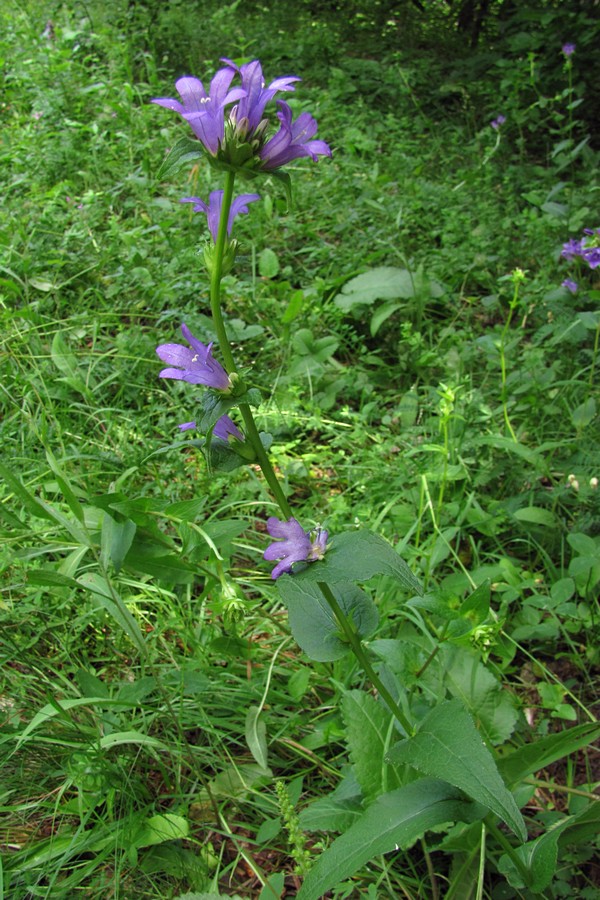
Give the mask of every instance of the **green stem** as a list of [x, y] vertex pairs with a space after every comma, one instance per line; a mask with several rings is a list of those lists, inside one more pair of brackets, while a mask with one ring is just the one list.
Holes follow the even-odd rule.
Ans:
[[509, 314], [501, 335], [499, 348], [500, 354], [502, 391], [502, 398], [503, 414], [506, 427], [515, 443], [519, 443], [509, 418], [506, 394], [506, 372], [505, 343], [506, 335], [511, 323], [518, 296], [518, 287], [515, 285], [515, 292], [509, 308]]
[[[212, 316], [221, 353], [227, 370], [230, 375], [236, 371], [236, 366], [223, 319], [221, 307], [221, 286], [224, 254], [227, 240], [227, 226], [233, 195], [235, 180], [235, 172], [226, 172], [225, 181], [217, 238], [214, 249], [210, 288], [210, 300]], [[254, 449], [258, 463], [278, 505], [286, 518], [292, 518], [292, 511], [260, 438], [253, 414], [248, 404], [241, 402], [239, 408], [244, 421], [246, 437]]]
[[346, 616], [337, 601], [329, 585], [323, 582], [318, 582], [319, 587], [331, 609], [349, 644], [357, 659], [387, 705], [390, 710], [397, 719], [409, 737], [414, 733], [414, 729], [410, 722], [383, 683], [372, 666], [364, 650], [361, 642], [351, 623]]
[[529, 873], [527, 867], [523, 862], [505, 835], [495, 823], [490, 816], [485, 818], [485, 824], [489, 833], [493, 835], [509, 857], [521, 876], [526, 885], [529, 880]]

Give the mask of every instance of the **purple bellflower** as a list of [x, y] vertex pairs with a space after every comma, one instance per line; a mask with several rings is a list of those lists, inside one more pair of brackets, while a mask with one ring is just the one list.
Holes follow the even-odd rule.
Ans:
[[498, 130], [506, 122], [506, 118], [503, 114], [499, 114], [496, 119], [492, 120], [491, 126], [494, 130]]
[[160, 359], [169, 364], [159, 373], [160, 377], [186, 381], [191, 384], [201, 384], [220, 391], [226, 392], [231, 389], [232, 383], [227, 373], [219, 363], [212, 356], [212, 344], [205, 345], [193, 336], [186, 325], [182, 323], [181, 330], [184, 338], [190, 344], [191, 349], [180, 344], [163, 344], [157, 347], [156, 352]]
[[[198, 197], [185, 197], [179, 202], [186, 203], [194, 203], [194, 212], [204, 212], [207, 217], [208, 225], [214, 244], [217, 240], [224, 190], [210, 192], [208, 204]], [[233, 221], [238, 214], [248, 214], [248, 204], [260, 199], [260, 194], [243, 194], [233, 200], [229, 213], [227, 228], [227, 234], [231, 235]]]
[[575, 52], [576, 46], [574, 43], [566, 42], [562, 47], [562, 52], [567, 59]]
[[317, 130], [317, 124], [314, 118], [307, 112], [301, 113], [296, 120], [292, 122], [292, 110], [285, 101], [278, 101], [279, 111], [277, 115], [281, 124], [280, 129], [261, 149], [259, 154], [262, 161], [262, 168], [266, 170], [274, 170], [288, 163], [297, 158], [309, 156], [315, 161], [319, 155], [331, 156], [331, 150], [326, 142], [319, 140], [312, 140]]
[[573, 294], [577, 293], [578, 288], [578, 284], [571, 279], [568, 278], [563, 281], [561, 286], [567, 289]]
[[168, 98], [160, 98], [152, 100], [154, 103], [177, 112], [190, 124], [194, 133], [212, 156], [216, 155], [224, 140], [225, 106], [240, 99], [246, 94], [243, 88], [228, 89], [236, 73], [229, 66], [218, 71], [212, 79], [208, 95], [199, 78], [188, 76], [178, 79], [175, 85], [182, 102]]
[[577, 256], [581, 256], [583, 251], [583, 245], [582, 241], [570, 238], [569, 241], [564, 244], [560, 255], [567, 260], [571, 260]]
[[583, 247], [582, 257], [587, 263], [591, 269], [596, 269], [600, 264], [600, 247], [598, 246]]
[[306, 532], [294, 517], [284, 522], [274, 517], [270, 517], [267, 522], [267, 529], [272, 538], [277, 538], [276, 542], [271, 544], [264, 552], [264, 559], [269, 561], [280, 560], [274, 568], [271, 577], [276, 580], [280, 575], [290, 572], [294, 563], [302, 561], [313, 561], [322, 559], [325, 553], [328, 536], [328, 531], [316, 529], [313, 538], [310, 532]]
[[[243, 171], [247, 176], [260, 170], [272, 171], [297, 158], [307, 156], [315, 160], [321, 155], [331, 156], [331, 150], [325, 142], [313, 139], [317, 129], [317, 122], [307, 113], [301, 113], [293, 123], [291, 108], [279, 99], [279, 130], [268, 140], [266, 133], [270, 122], [265, 116], [266, 107], [279, 91], [295, 91], [295, 82], [301, 80], [296, 76], [281, 76], [265, 86], [261, 64], [257, 59], [238, 67], [232, 60], [224, 59], [226, 66], [215, 74], [208, 93], [199, 79], [189, 76], [179, 79], [175, 84], [182, 101], [166, 98], [153, 99], [154, 103], [177, 112], [188, 122], [208, 153], [214, 166]], [[242, 86], [230, 89], [232, 81], [238, 75]], [[228, 112], [225, 107], [235, 104]]]
[[278, 91], [295, 91], [294, 82], [302, 80], [297, 76], [284, 76], [276, 79], [266, 88], [260, 61], [255, 60], [239, 67], [229, 59], [224, 58], [220, 61], [225, 63], [233, 73], [238, 73], [241, 79], [244, 95], [230, 113], [230, 118], [235, 124], [240, 133], [252, 136], [263, 120], [264, 111], [267, 104], [275, 96]]
[[[244, 441], [244, 435], [235, 424], [229, 416], [223, 415], [217, 421], [213, 429], [213, 437], [225, 442], [229, 442], [230, 435], [234, 439], [240, 441]], [[183, 423], [178, 426], [181, 431], [185, 431], [195, 429], [197, 425], [196, 421], [192, 421]]]
[[223, 441], [228, 442], [230, 437], [241, 442], [244, 440], [244, 436], [240, 430], [228, 415], [222, 415], [215, 425], [213, 431], [213, 436]]

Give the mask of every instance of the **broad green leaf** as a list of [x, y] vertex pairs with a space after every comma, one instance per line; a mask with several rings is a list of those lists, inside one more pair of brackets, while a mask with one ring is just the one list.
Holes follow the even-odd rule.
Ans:
[[397, 743], [388, 754], [392, 762], [410, 764], [423, 774], [444, 779], [492, 811], [508, 825], [521, 840], [526, 840], [527, 835], [523, 819], [513, 797], [503, 782], [493, 757], [485, 745], [471, 718], [460, 701], [452, 700], [443, 703], [433, 709], [423, 720], [416, 735]]
[[511, 695], [505, 690], [490, 671], [481, 663], [476, 654], [461, 648], [447, 647], [444, 656], [443, 682], [453, 697], [461, 700], [475, 720], [480, 730], [490, 744], [497, 745], [505, 742], [511, 735], [517, 722], [518, 714]]
[[334, 831], [341, 832], [345, 831], [361, 817], [364, 812], [361, 789], [351, 768], [347, 767], [344, 771], [342, 780], [333, 792], [311, 803], [299, 815], [301, 829], [305, 831]]
[[413, 278], [408, 270], [385, 266], [371, 269], [353, 278], [343, 286], [341, 293], [337, 295], [334, 302], [341, 309], [347, 311], [357, 305], [366, 304], [371, 304], [377, 300], [396, 300], [400, 298], [410, 298], [414, 296], [414, 285]]
[[[504, 854], [499, 860], [498, 867], [501, 873], [505, 875], [510, 884], [518, 889], [527, 888], [534, 893], [542, 893], [550, 884], [556, 870], [558, 855], [559, 842], [577, 817], [568, 817], [554, 825], [538, 838], [515, 849], [516, 854], [525, 869], [525, 874], [516, 866], [508, 855]], [[598, 819], [594, 824], [597, 830], [598, 824]], [[596, 831], [590, 837], [598, 835]]]
[[261, 252], [258, 259], [258, 266], [260, 277], [269, 278], [273, 278], [280, 272], [280, 265], [276, 254], [271, 248], [264, 248]]
[[383, 537], [365, 530], [336, 534], [329, 543], [324, 559], [308, 565], [305, 569], [297, 574], [281, 576], [277, 584], [293, 580], [304, 585], [321, 581], [331, 585], [341, 582], [353, 582], [362, 583], [379, 574], [391, 576], [401, 583], [404, 588], [412, 593], [422, 594], [422, 587], [408, 566], [391, 545]]
[[136, 524], [130, 519], [123, 519], [118, 521], [105, 511], [102, 522], [101, 538], [102, 558], [105, 564], [110, 561], [117, 574], [120, 570], [125, 558], [131, 547], [137, 528]]
[[557, 528], [557, 520], [553, 513], [549, 510], [533, 506], [529, 506], [516, 510], [513, 515], [518, 521], [528, 523], [545, 526], [551, 528]]
[[206, 509], [207, 498], [204, 496], [187, 500], [179, 501], [168, 505], [164, 511], [164, 515], [185, 521], [193, 521]]
[[[272, 771], [254, 763], [237, 765], [232, 764], [214, 778], [209, 785], [213, 797], [218, 798], [242, 799], [247, 796], [250, 791], [261, 785], [268, 783], [272, 777]], [[201, 791], [199, 797], [205, 800], [205, 793]]]
[[378, 798], [349, 830], [342, 835], [320, 856], [308, 875], [297, 895], [297, 900], [320, 900], [328, 890], [353, 874], [371, 859], [399, 848], [404, 849], [409, 847], [428, 830], [455, 821], [469, 821], [478, 814], [475, 805], [463, 800], [458, 792], [445, 782], [426, 777]]
[[259, 895], [257, 900], [275, 900], [282, 896], [284, 890], [285, 874], [284, 872], [270, 874]]
[[[290, 628], [295, 640], [311, 659], [319, 661], [331, 661], [342, 658], [349, 650], [349, 645], [341, 634], [334, 614], [317, 584], [307, 583], [295, 577], [280, 577], [277, 582], [281, 597], [288, 610]], [[378, 625], [378, 614], [373, 600], [354, 584], [340, 582], [331, 587], [336, 599], [346, 616], [353, 622], [359, 636], [366, 639]]]
[[159, 815], [155, 815], [146, 820], [139, 831], [133, 838], [132, 844], [138, 849], [162, 843], [166, 841], [187, 839], [189, 832], [189, 823], [184, 817], [171, 813], [167, 813]]
[[588, 397], [585, 401], [576, 408], [571, 414], [571, 418], [574, 426], [578, 431], [586, 427], [592, 422], [596, 415], [596, 400], [592, 397]]
[[268, 754], [266, 736], [266, 725], [264, 719], [261, 715], [262, 711], [260, 707], [252, 706], [247, 711], [245, 723], [245, 731], [246, 741], [252, 755], [260, 767], [266, 770], [268, 765]]
[[115, 732], [102, 736], [98, 742], [98, 746], [102, 749], [109, 749], [116, 746], [121, 746], [127, 744], [132, 744], [154, 748], [163, 750], [167, 749], [165, 744], [160, 740], [142, 732], [134, 731], [129, 731], [125, 732]]
[[397, 302], [391, 302], [378, 308], [371, 318], [370, 327], [371, 335], [374, 337], [387, 319], [393, 315], [398, 310], [402, 308], [402, 304]]
[[386, 761], [386, 755], [397, 735], [394, 725], [394, 718], [384, 706], [364, 691], [355, 690], [345, 692], [342, 699], [341, 710], [345, 726], [347, 746], [355, 777], [361, 788], [366, 806], [380, 795], [401, 786], [394, 767]]
[[572, 727], [525, 745], [509, 755], [502, 758], [497, 762], [501, 774], [508, 784], [515, 785], [524, 778], [550, 765], [554, 762], [594, 742], [600, 735], [600, 722], [591, 722]]
[[114, 587], [103, 577], [96, 573], [89, 572], [77, 578], [79, 584], [90, 592], [93, 598], [97, 599], [98, 604], [104, 608], [145, 657], [147, 650], [144, 638], [137, 622]]

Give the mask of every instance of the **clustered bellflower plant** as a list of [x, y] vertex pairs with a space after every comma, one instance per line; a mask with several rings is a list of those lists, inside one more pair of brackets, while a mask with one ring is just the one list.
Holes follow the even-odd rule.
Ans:
[[[351, 619], [358, 614], [340, 589], [347, 582], [362, 580], [361, 559], [370, 571], [367, 578], [378, 572], [395, 575], [404, 586], [420, 592], [419, 583], [388, 543], [372, 533], [351, 532], [333, 539], [330, 548], [328, 531], [319, 527], [307, 531], [291, 508], [268, 455], [269, 438], [259, 433], [251, 407], [260, 403], [260, 393], [248, 388], [239, 374], [221, 311], [221, 280], [234, 264], [237, 244], [232, 235], [236, 215], [247, 214], [249, 205], [261, 199], [258, 193], [234, 195], [236, 176], [255, 179], [265, 174], [280, 176], [289, 192], [289, 174], [282, 169], [302, 157], [313, 161], [332, 155], [328, 143], [316, 138], [317, 122], [307, 111], [294, 118], [290, 105], [275, 96], [280, 92], [292, 92], [300, 79], [293, 75], [280, 77], [266, 85], [259, 60], [238, 65], [224, 58], [225, 67], [212, 78], [208, 92], [200, 80], [186, 75], [175, 83], [180, 99], [158, 98], [153, 102], [178, 113], [191, 127], [197, 141], [184, 138], [174, 147], [160, 172], [174, 171], [191, 159], [204, 156], [224, 179], [224, 187], [210, 192], [208, 200], [198, 197], [183, 197], [182, 203], [193, 203], [193, 209], [206, 215], [210, 238], [203, 257], [210, 280], [211, 313], [218, 339], [220, 359], [213, 353], [213, 344], [204, 345], [184, 323], [180, 329], [187, 344], [167, 343], [158, 345], [156, 353], [167, 366], [160, 371], [160, 377], [182, 381], [205, 389], [199, 418], [179, 424], [180, 431], [199, 429], [206, 434], [208, 454], [215, 443], [240, 457], [240, 462], [258, 462], [282, 517], [269, 516], [265, 526], [273, 541], [264, 552], [264, 560], [276, 563], [271, 572], [286, 601], [286, 585], [292, 577], [298, 585], [314, 567], [323, 566], [331, 553], [332, 560], [317, 582], [319, 597], [330, 606], [332, 625], [359, 658], [406, 733], [411, 730], [411, 724], [368, 661], [360, 644], [361, 633]], [[243, 421], [243, 431], [229, 414], [236, 407]], [[278, 106], [273, 118], [272, 101]]]
[[[521, 815], [471, 717], [460, 701], [445, 700], [425, 716], [417, 703], [413, 709], [405, 689], [375, 660], [365, 642], [378, 626], [378, 608], [363, 586], [376, 575], [392, 580], [417, 603], [426, 603], [420, 583], [391, 544], [377, 534], [349, 523], [345, 532], [331, 535], [322, 526], [307, 529], [291, 505], [269, 457], [270, 436], [259, 433], [253, 410], [261, 403], [261, 392], [247, 384], [234, 356], [221, 308], [221, 281], [235, 263], [235, 219], [260, 199], [258, 193], [235, 195], [236, 178], [257, 180], [266, 175], [282, 180], [290, 198], [290, 176], [285, 168], [299, 159], [315, 161], [332, 155], [329, 145], [316, 137], [317, 123], [307, 111], [294, 118], [291, 106], [276, 95], [295, 91], [299, 78], [291, 74], [266, 83], [259, 60], [239, 64], [223, 58], [224, 67], [213, 76], [208, 91], [200, 80], [186, 75], [175, 83], [180, 100], [160, 98], [155, 103], [178, 113], [192, 129], [195, 139], [181, 138], [159, 171], [175, 172], [184, 164], [203, 156], [223, 181], [207, 198], [185, 197], [181, 200], [206, 216], [210, 236], [203, 256], [208, 277], [211, 313], [217, 340], [207, 346], [184, 323], [181, 328], [185, 343], [161, 343], [156, 352], [165, 366], [159, 373], [162, 378], [184, 382], [200, 393], [197, 417], [178, 426], [181, 431], [196, 429], [205, 435], [203, 446], [209, 460], [227, 458], [227, 464], [212, 469], [227, 473], [233, 460], [260, 466], [278, 515], [267, 515], [264, 529], [272, 540], [263, 552], [264, 561], [275, 564], [270, 574], [288, 611], [290, 628], [300, 647], [315, 661], [334, 661], [351, 651], [375, 688], [394, 724], [388, 735], [401, 740], [390, 748], [404, 768], [413, 766], [422, 779], [408, 784], [379, 799], [393, 804], [381, 812], [386, 823], [392, 809], [402, 818], [407, 805], [441, 803], [435, 815], [428, 811], [426, 825], [416, 816], [415, 839], [426, 829], [452, 821], [472, 822], [474, 798], [486, 815], [486, 830], [494, 835], [518, 869], [523, 863], [495, 823], [501, 817], [522, 842], [527, 836]], [[233, 582], [219, 570], [224, 597], [231, 595], [231, 621], [239, 621], [241, 600]], [[329, 865], [327, 850], [308, 876], [298, 897], [320, 897], [324, 891], [307, 887], [316, 872]], [[377, 854], [393, 850], [396, 840], [407, 840], [386, 826], [379, 838]], [[365, 828], [370, 840], [375, 820], [369, 819], [372, 807], [365, 812]], [[460, 791], [472, 798], [464, 806]], [[423, 742], [434, 750], [423, 754]]]

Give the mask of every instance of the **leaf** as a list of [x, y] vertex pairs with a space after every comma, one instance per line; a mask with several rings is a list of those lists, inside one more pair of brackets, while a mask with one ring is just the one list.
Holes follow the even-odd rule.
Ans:
[[140, 832], [133, 837], [132, 845], [138, 849], [173, 840], [183, 840], [189, 836], [189, 823], [184, 817], [171, 813], [166, 813], [161, 815], [155, 815], [146, 820], [142, 825]]
[[362, 530], [336, 535], [331, 539], [324, 559], [308, 565], [306, 569], [297, 574], [281, 576], [278, 580], [279, 585], [292, 579], [304, 585], [320, 581], [330, 585], [342, 582], [364, 582], [378, 574], [388, 575], [396, 579], [410, 592], [422, 594], [422, 587], [408, 566], [390, 544], [382, 537], [366, 530]]
[[303, 831], [345, 831], [360, 818], [364, 811], [362, 803], [362, 794], [361, 789], [350, 767], [347, 767], [346, 773], [337, 787], [329, 794], [309, 804], [299, 815], [300, 827]]
[[558, 760], [594, 742], [600, 735], [600, 722], [591, 722], [569, 728], [526, 745], [499, 760], [498, 767], [501, 774], [508, 784], [515, 785], [523, 779]]
[[554, 514], [549, 510], [533, 506], [529, 506], [516, 510], [513, 514], [518, 521], [528, 523], [539, 525], [555, 529], [557, 526], [557, 520]]
[[137, 528], [136, 524], [130, 519], [125, 519], [117, 521], [105, 511], [103, 516], [101, 534], [102, 557], [105, 564], [109, 559], [117, 574], [120, 570], [125, 558], [131, 547]]
[[596, 415], [596, 400], [592, 397], [588, 397], [585, 401], [576, 408], [571, 414], [572, 423], [578, 431], [586, 427], [592, 422]]
[[411, 274], [408, 270], [385, 266], [374, 268], [353, 278], [343, 286], [341, 293], [337, 295], [334, 302], [341, 310], [348, 311], [357, 305], [366, 304], [371, 304], [376, 300], [396, 300], [400, 298], [408, 299], [414, 296], [414, 286]]
[[280, 272], [280, 265], [276, 254], [271, 248], [266, 248], [259, 254], [258, 263], [259, 274], [265, 278], [273, 278]]
[[524, 841], [527, 835], [523, 819], [513, 797], [503, 782], [493, 757], [483, 742], [471, 718], [460, 701], [452, 700], [443, 703], [433, 709], [423, 720], [416, 735], [401, 741], [394, 746], [388, 756], [391, 761], [408, 764], [427, 775], [444, 779], [495, 813]]
[[178, 172], [183, 166], [198, 159], [202, 158], [203, 154], [202, 147], [198, 140], [194, 140], [187, 137], [183, 137], [177, 141], [163, 161], [156, 175], [157, 181], [167, 180], [174, 174]]
[[393, 726], [393, 716], [373, 697], [362, 690], [346, 691], [342, 700], [341, 710], [345, 726], [347, 746], [354, 773], [361, 788], [365, 804], [368, 805], [380, 795], [401, 786], [393, 766], [386, 762], [386, 754], [390, 748], [390, 742], [397, 734]]
[[[516, 866], [508, 855], [504, 854], [500, 859], [498, 865], [499, 870], [504, 874], [511, 885], [519, 889], [526, 887], [534, 893], [542, 893], [550, 884], [556, 870], [559, 844], [565, 833], [575, 825], [580, 816], [572, 816], [564, 819], [554, 825], [538, 838], [525, 844], [514, 851], [525, 869], [525, 877], [520, 869]], [[592, 814], [593, 824], [593, 830], [589, 835], [589, 839], [597, 836], [598, 817]], [[590, 805], [597, 806], [600, 810], [600, 803]]]
[[[338, 624], [334, 614], [317, 584], [306, 583], [295, 577], [280, 577], [277, 582], [281, 597], [288, 610], [290, 628], [295, 640], [311, 659], [318, 661], [333, 661], [341, 658], [351, 649], [340, 633]], [[373, 601], [357, 585], [340, 582], [330, 587], [336, 599], [346, 616], [353, 622], [358, 635], [362, 638], [368, 637], [378, 625], [378, 613]]]
[[143, 635], [136, 620], [128, 609], [115, 588], [110, 586], [105, 578], [96, 573], [88, 572], [76, 579], [80, 585], [91, 592], [93, 598], [97, 599], [98, 604], [106, 610], [145, 657], [147, 650]]
[[382, 324], [398, 310], [402, 308], [402, 304], [397, 302], [391, 302], [380, 307], [376, 310], [371, 319], [370, 326], [371, 335], [375, 337]]
[[52, 521], [54, 517], [48, 508], [41, 503], [22, 483], [13, 473], [0, 462], [0, 476], [7, 486], [10, 492], [18, 498], [27, 512], [31, 515]]
[[469, 821], [476, 811], [473, 805], [463, 800], [455, 789], [440, 780], [424, 778], [379, 797], [350, 829], [341, 836], [320, 856], [308, 875], [297, 895], [297, 900], [320, 900], [327, 890], [353, 874], [371, 859], [399, 848], [408, 848], [429, 829], [454, 821]]
[[266, 770], [268, 766], [268, 754], [266, 738], [266, 725], [264, 720], [261, 716], [262, 711], [260, 707], [252, 706], [247, 711], [245, 723], [245, 731], [246, 741], [253, 757], [261, 768]]
[[503, 689], [495, 677], [479, 660], [476, 654], [460, 648], [447, 648], [444, 682], [452, 695], [461, 700], [473, 717], [489, 743], [495, 745], [505, 742], [511, 735], [517, 722], [518, 714], [509, 693]]

